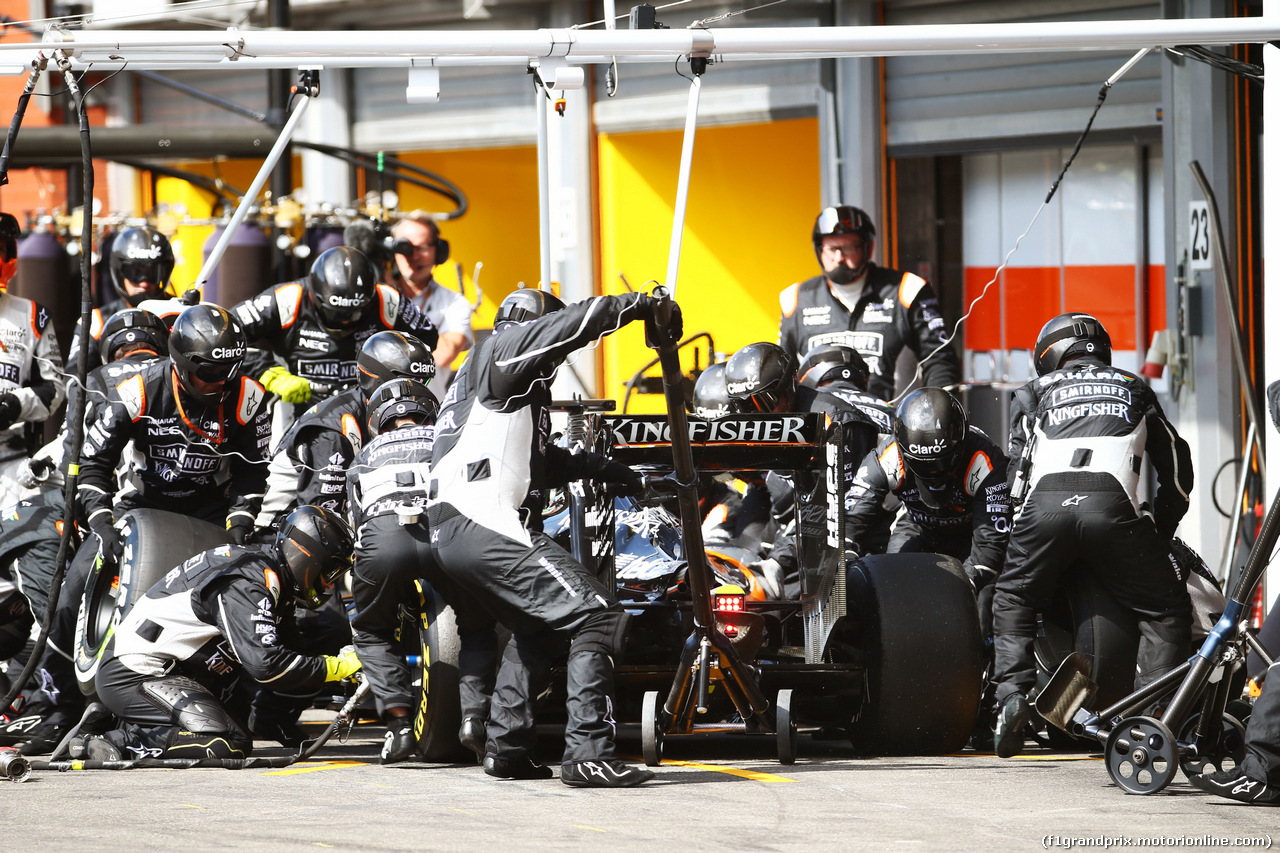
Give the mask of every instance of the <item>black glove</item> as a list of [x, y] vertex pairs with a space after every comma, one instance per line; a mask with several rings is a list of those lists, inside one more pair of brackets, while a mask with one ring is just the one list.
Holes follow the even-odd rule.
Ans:
[[117, 563], [123, 550], [123, 543], [118, 532], [115, 527], [109, 513], [101, 513], [91, 523], [91, 528], [101, 541], [99, 551], [104, 562]]
[[8, 392], [0, 394], [0, 429], [6, 429], [14, 424], [19, 418], [21, 411], [21, 403], [15, 395]]
[[654, 312], [658, 304], [658, 300], [650, 296], [646, 308], [645, 331], [646, 345], [654, 349], [667, 345], [674, 345], [681, 340], [683, 333], [683, 324], [680, 306], [670, 299], [670, 318], [666, 324], [660, 325], [654, 316]]
[[254, 531], [254, 525], [253, 520], [242, 516], [237, 516], [234, 522], [228, 520], [227, 527], [227, 535], [231, 542], [236, 545], [244, 545], [248, 542]]
[[639, 495], [644, 491], [645, 481], [643, 476], [628, 466], [619, 462], [612, 461], [605, 465], [600, 474], [600, 479], [616, 485], [612, 492], [617, 495]]
[[995, 580], [997, 574], [993, 570], [985, 566], [977, 566], [967, 559], [963, 564], [963, 570], [971, 583], [976, 596], [986, 586]]

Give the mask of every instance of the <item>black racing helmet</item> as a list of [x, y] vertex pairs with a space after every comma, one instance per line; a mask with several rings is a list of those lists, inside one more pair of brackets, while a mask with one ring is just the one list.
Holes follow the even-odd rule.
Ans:
[[551, 293], [537, 289], [524, 288], [511, 292], [501, 303], [495, 316], [493, 328], [495, 332], [514, 324], [522, 323], [542, 317], [564, 308], [566, 304]]
[[940, 506], [948, 485], [960, 466], [965, 442], [968, 432], [967, 416], [959, 401], [942, 388], [925, 387], [909, 393], [898, 406], [894, 422], [894, 436], [905, 466], [915, 476], [922, 501], [935, 508]]
[[726, 363], [717, 363], [709, 366], [702, 373], [695, 384], [693, 394], [693, 412], [697, 417], [712, 420], [734, 412], [734, 407], [728, 395], [725, 376]]
[[437, 369], [431, 349], [415, 336], [397, 331], [382, 331], [368, 337], [356, 359], [358, 380], [367, 402], [378, 387], [384, 383], [396, 378], [414, 379], [426, 385], [434, 379]]
[[869, 379], [869, 369], [861, 355], [852, 347], [836, 344], [824, 344], [810, 350], [801, 361], [797, 371], [799, 383], [817, 389], [836, 383], [842, 383], [850, 385], [861, 391], [866, 391]]
[[770, 413], [789, 403], [794, 394], [795, 380], [791, 359], [781, 347], [772, 343], [760, 342], [747, 345], [739, 350], [726, 362], [725, 375], [727, 393], [738, 411]]
[[370, 397], [367, 406], [367, 425], [370, 436], [377, 435], [386, 430], [395, 419], [412, 416], [421, 424], [434, 424], [439, 412], [439, 402], [423, 383], [408, 378], [395, 378], [379, 386]]
[[821, 263], [821, 257], [823, 237], [838, 234], [858, 234], [867, 245], [875, 239], [876, 232], [875, 227], [869, 215], [859, 208], [846, 205], [838, 205], [823, 209], [817, 218], [812, 233], [812, 240], [815, 253]]
[[293, 510], [280, 525], [275, 542], [277, 552], [290, 576], [297, 603], [314, 610], [326, 601], [343, 574], [353, 566], [354, 535], [348, 524], [337, 514], [315, 506], [303, 505]]
[[1037, 374], [1041, 376], [1058, 369], [1071, 357], [1090, 355], [1095, 356], [1110, 365], [1112, 346], [1108, 333], [1100, 322], [1093, 316], [1083, 313], [1068, 313], [1057, 316], [1046, 323], [1040, 331], [1035, 346], [1034, 360]]
[[[161, 292], [168, 283], [175, 264], [175, 257], [169, 241], [161, 232], [149, 226], [127, 228], [114, 236], [109, 252], [109, 265], [113, 286], [117, 294], [132, 306]], [[156, 285], [153, 292], [130, 296], [125, 290], [124, 283], [125, 279], [138, 283], [144, 282]]]
[[323, 252], [312, 265], [305, 284], [325, 330], [342, 335], [349, 334], [369, 312], [373, 305], [378, 275], [376, 267], [365, 255], [350, 247], [338, 246]]
[[[223, 308], [211, 303], [201, 303], [185, 309], [173, 324], [168, 341], [169, 354], [181, 387], [196, 400], [207, 405], [217, 405], [229, 391], [226, 382], [237, 373], [245, 356], [246, 346], [244, 334], [238, 322]], [[197, 389], [192, 382], [193, 377], [207, 383], [224, 383], [216, 392], [206, 393]]]
[[168, 328], [160, 318], [148, 311], [138, 308], [126, 308], [115, 313], [106, 321], [100, 339], [100, 354], [104, 364], [115, 360], [114, 354], [120, 348], [128, 344], [147, 343], [158, 356], [167, 355]]

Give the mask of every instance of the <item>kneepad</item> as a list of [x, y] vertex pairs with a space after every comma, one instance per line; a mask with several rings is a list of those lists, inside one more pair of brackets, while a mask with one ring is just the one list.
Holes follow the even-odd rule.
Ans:
[[625, 647], [626, 633], [631, 617], [626, 611], [612, 609], [595, 613], [588, 617], [572, 637], [570, 655], [581, 652], [599, 652], [607, 655], [616, 660], [620, 658]]
[[186, 730], [182, 727], [175, 727], [171, 731], [164, 747], [164, 758], [190, 758], [243, 759], [248, 757], [252, 750], [252, 740], [236, 728], [218, 733], [197, 733]]
[[225, 734], [238, 731], [238, 724], [205, 687], [198, 682], [182, 676], [172, 676], [167, 678], [147, 682], [142, 685], [142, 690], [147, 699], [159, 709], [169, 712], [177, 726], [193, 734]]

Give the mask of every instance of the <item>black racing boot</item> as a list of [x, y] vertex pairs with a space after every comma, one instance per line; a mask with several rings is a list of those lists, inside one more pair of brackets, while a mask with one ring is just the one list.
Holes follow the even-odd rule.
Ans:
[[385, 765], [404, 761], [412, 755], [416, 746], [416, 742], [410, 718], [406, 716], [401, 717], [389, 716], [381, 756], [381, 763]]
[[461, 725], [458, 734], [458, 738], [461, 744], [476, 755], [479, 762], [484, 760], [486, 749], [487, 733], [485, 723], [482, 719], [474, 717], [465, 717]]
[[1262, 805], [1273, 806], [1280, 805], [1280, 788], [1249, 777], [1238, 767], [1232, 769], [1190, 776], [1189, 780], [1193, 786], [1203, 791], [1250, 805]]
[[60, 742], [72, 726], [53, 721], [45, 721], [31, 730], [28, 738], [19, 744], [17, 748], [21, 754], [29, 756], [45, 755], [51, 753]]
[[614, 758], [576, 761], [562, 764], [560, 778], [565, 785], [575, 787], [624, 788], [635, 787], [655, 778], [655, 773], [645, 768], [626, 764], [622, 760]]
[[526, 780], [547, 780], [553, 777], [552, 769], [544, 765], [538, 764], [526, 756], [515, 759], [509, 759], [490, 753], [485, 756], [483, 763], [483, 769], [486, 774], [501, 779]]
[[994, 745], [997, 756], [1007, 758], [1020, 754], [1025, 742], [1025, 729], [1031, 715], [1031, 707], [1026, 696], [1020, 693], [1016, 693], [1009, 696], [1002, 705], [997, 715], [994, 736]]

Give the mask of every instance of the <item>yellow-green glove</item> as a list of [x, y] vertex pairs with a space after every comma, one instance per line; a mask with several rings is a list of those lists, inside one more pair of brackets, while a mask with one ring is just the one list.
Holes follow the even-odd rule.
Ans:
[[362, 668], [362, 664], [353, 649], [345, 649], [338, 656], [324, 656], [326, 671], [326, 681], [338, 681], [351, 676]]
[[285, 367], [277, 365], [270, 368], [261, 375], [259, 381], [267, 391], [276, 395], [285, 403], [296, 404], [308, 402], [311, 397], [311, 387], [309, 381], [304, 378], [289, 373]]

